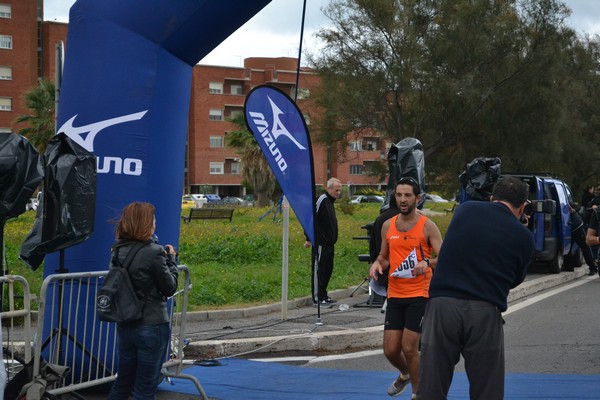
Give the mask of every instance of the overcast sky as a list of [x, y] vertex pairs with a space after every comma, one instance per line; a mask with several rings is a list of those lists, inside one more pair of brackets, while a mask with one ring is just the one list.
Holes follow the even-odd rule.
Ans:
[[[299, 44], [303, 0], [273, 0], [267, 6], [204, 58], [199, 63], [213, 65], [242, 66], [244, 57], [297, 57]], [[596, 0], [563, 0], [572, 10], [572, 14], [567, 22], [581, 33], [600, 34], [600, 2]], [[321, 8], [330, 2], [328, 0], [307, 0], [303, 50], [314, 48], [315, 39], [313, 33], [327, 24], [328, 20], [321, 12]], [[74, 4], [76, 0], [44, 0], [44, 20], [68, 22], [69, 8]]]

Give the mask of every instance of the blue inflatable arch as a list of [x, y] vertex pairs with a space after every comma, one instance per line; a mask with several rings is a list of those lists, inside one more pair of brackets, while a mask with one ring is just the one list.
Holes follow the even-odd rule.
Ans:
[[[110, 246], [114, 243], [114, 225], [109, 222], [115, 220], [124, 206], [133, 201], [145, 201], [156, 205], [157, 234], [162, 243], [171, 243], [178, 247], [182, 188], [184, 176], [184, 161], [193, 66], [227, 37], [271, 1], [269, 0], [77, 0], [70, 10], [69, 28], [58, 118], [58, 132], [63, 132], [98, 158], [96, 210], [94, 232], [87, 241], [65, 250], [64, 267], [70, 272], [83, 272], [100, 270], [108, 268]], [[59, 255], [55, 253], [45, 257], [44, 276], [55, 273], [59, 266]], [[90, 299], [89, 310], [93, 311], [94, 299]]]

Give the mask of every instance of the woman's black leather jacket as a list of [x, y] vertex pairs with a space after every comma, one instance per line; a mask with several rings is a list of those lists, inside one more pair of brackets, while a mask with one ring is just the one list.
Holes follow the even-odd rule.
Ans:
[[[177, 288], [178, 272], [175, 256], [166, 254], [164, 248], [160, 245], [149, 241], [135, 256], [128, 269], [132, 283], [139, 299], [144, 300], [143, 317], [137, 324], [148, 325], [161, 324], [169, 321], [166, 304], [166, 299], [174, 294]], [[112, 248], [112, 252], [118, 252], [118, 260], [123, 263], [129, 251], [135, 242], [131, 241], [118, 241]]]

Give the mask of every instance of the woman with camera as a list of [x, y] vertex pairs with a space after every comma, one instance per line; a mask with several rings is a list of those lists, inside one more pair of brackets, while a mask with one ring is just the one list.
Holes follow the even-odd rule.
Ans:
[[176, 251], [172, 245], [162, 246], [152, 241], [155, 229], [155, 207], [149, 203], [135, 202], [126, 206], [118, 222], [116, 236], [118, 241], [112, 248], [113, 255], [122, 264], [130, 251], [137, 251], [132, 260], [128, 270], [135, 291], [139, 299], [144, 301], [143, 314], [142, 319], [129, 323], [117, 323], [117, 343], [119, 362], [117, 377], [108, 396], [108, 400], [127, 400], [132, 392], [135, 400], [154, 399], [159, 382], [162, 365], [165, 360], [170, 334], [169, 317], [167, 312], [166, 299], [174, 294], [177, 288], [178, 276], [176, 261]]

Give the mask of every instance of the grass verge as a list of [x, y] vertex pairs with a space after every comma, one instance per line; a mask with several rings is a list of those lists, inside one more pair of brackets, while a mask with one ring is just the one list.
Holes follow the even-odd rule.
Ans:
[[[190, 307], [195, 310], [203, 310], [264, 304], [279, 301], [281, 297], [282, 275], [282, 250], [283, 226], [279, 214], [275, 220], [271, 214], [259, 220], [270, 209], [238, 208], [235, 212], [232, 222], [219, 220], [198, 220], [181, 224], [179, 247], [179, 262], [190, 269], [193, 288], [190, 295]], [[339, 228], [339, 238], [336, 248], [334, 272], [329, 285], [330, 290], [350, 287], [359, 284], [367, 275], [369, 265], [356, 259], [358, 254], [368, 253], [368, 241], [351, 239], [366, 234], [361, 226], [374, 220], [378, 214], [379, 204], [368, 203], [352, 206], [351, 214], [342, 212], [341, 207], [337, 209]], [[288, 271], [288, 290], [290, 299], [309, 295], [311, 279], [310, 250], [303, 247], [305, 238], [301, 227], [294, 214], [290, 211]], [[7, 222], [5, 228], [6, 256], [9, 273], [24, 276], [29, 283], [33, 294], [38, 294], [43, 280], [43, 267], [34, 272], [18, 259], [20, 248], [33, 223], [35, 213], [28, 212]], [[430, 216], [444, 234], [452, 215], [446, 215], [442, 210], [449, 207], [447, 203], [431, 204], [431, 210], [440, 211], [440, 215]]]

